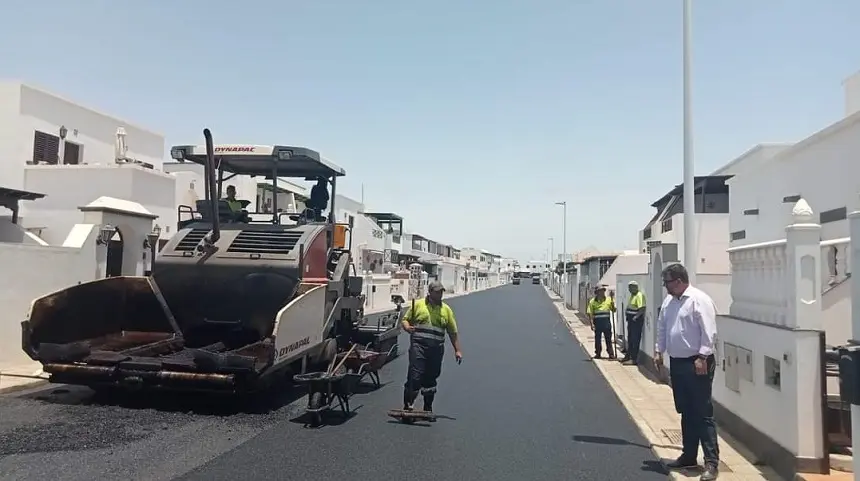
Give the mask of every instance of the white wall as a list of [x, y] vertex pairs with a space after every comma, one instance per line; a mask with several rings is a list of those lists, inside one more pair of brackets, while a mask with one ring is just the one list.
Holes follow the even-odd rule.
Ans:
[[[713, 396], [716, 401], [757, 429], [765, 434], [797, 456], [812, 457], [823, 457], [823, 451], [820, 436], [808, 433], [821, 433], [820, 398], [799, 386], [820, 386], [819, 362], [808, 362], [819, 358], [818, 332], [781, 329], [721, 316], [718, 320], [718, 333], [719, 349], [718, 366], [722, 363], [726, 353], [724, 343], [731, 343], [750, 351], [750, 364], [746, 364], [746, 356], [743, 352], [736, 357], [740, 373], [746, 373], [751, 380], [740, 374], [737, 391], [727, 387], [727, 370], [717, 369], [713, 386]], [[781, 361], [780, 388], [765, 383], [764, 355]], [[726, 363], [728, 370], [733, 369]]]
[[[785, 150], [754, 170], [737, 176], [728, 181], [731, 190], [730, 213], [730, 232], [745, 231], [745, 238], [731, 243], [733, 247], [785, 238], [785, 226], [791, 222], [790, 214], [794, 203], [783, 203], [783, 197], [801, 194], [817, 214], [841, 207], [853, 208], [857, 194], [860, 189], [860, 164], [856, 160], [860, 154], [860, 111]], [[846, 219], [822, 225], [822, 240], [848, 237], [848, 227]], [[758, 215], [744, 215], [744, 210], [759, 209]]]
[[[30, 156], [20, 156], [19, 147], [22, 141], [18, 127], [20, 107], [20, 84], [5, 82], [0, 82], [0, 186], [17, 189], [21, 189], [23, 185], [23, 168]], [[30, 143], [32, 148], [33, 139], [31, 134]]]
[[28, 232], [19, 225], [12, 223], [11, 216], [0, 217], [0, 242], [7, 243], [19, 243], [31, 245], [43, 245], [39, 238], [31, 233]]
[[0, 372], [6, 368], [19, 367], [33, 361], [21, 349], [21, 329], [20, 322], [26, 319], [31, 302], [36, 298], [81, 282], [92, 280], [96, 278], [97, 252], [95, 240], [98, 233], [97, 226], [83, 226], [76, 238], [70, 238], [65, 247], [51, 247], [5, 243], [0, 243], [0, 264], [5, 272], [15, 272], [14, 276], [0, 276], [0, 304], [3, 308], [0, 312]]
[[[617, 257], [613, 263], [600, 280], [600, 284], [604, 284], [613, 289], [617, 282], [617, 276], [627, 274], [643, 274], [647, 272], [650, 256], [646, 254], [629, 254]], [[626, 282], [623, 289], [626, 293]]]
[[165, 150], [165, 145], [163, 136], [114, 117], [103, 114], [27, 85], [11, 82], [2, 82], [0, 86], [0, 161], [0, 183], [9, 188], [22, 189], [24, 185], [24, 168], [27, 162], [32, 160], [34, 136], [36, 130], [57, 136], [61, 125], [68, 129], [66, 141], [81, 145], [82, 161], [89, 164], [114, 164], [116, 133], [117, 127], [123, 127], [126, 132], [127, 156], [151, 164], [156, 168], [161, 168]]
[[779, 153], [792, 146], [792, 143], [769, 143], [765, 144], [759, 144], [755, 146], [735, 159], [713, 172], [711, 175], [740, 175], [754, 170], [766, 162]]
[[[729, 237], [730, 214], [697, 214], [695, 218], [696, 228], [696, 239], [698, 247], [697, 256], [698, 260], [697, 273], [704, 274], [722, 274], [726, 275], [730, 273], [730, 264], [726, 249], [730, 246]], [[679, 261], [683, 262], [685, 254], [685, 241], [683, 237], [684, 223], [685, 225], [683, 213], [672, 216], [672, 231], [654, 235], [648, 240], [660, 240], [664, 243], [677, 243]], [[655, 233], [661, 229], [659, 221], [652, 228]]]
[[57, 245], [64, 240], [72, 226], [82, 221], [81, 212], [77, 209], [103, 196], [107, 196], [139, 203], [158, 217], [155, 221], [162, 229], [162, 238], [171, 237], [176, 228], [176, 193], [175, 178], [165, 173], [128, 164], [102, 165], [27, 166], [25, 173], [25, 190], [47, 193], [47, 197], [31, 202], [22, 202], [20, 225], [29, 228], [45, 228], [40, 236], [50, 244]]

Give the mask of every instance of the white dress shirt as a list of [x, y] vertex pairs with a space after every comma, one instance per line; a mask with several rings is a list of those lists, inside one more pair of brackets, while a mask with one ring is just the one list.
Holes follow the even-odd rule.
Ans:
[[669, 357], [680, 358], [686, 358], [699, 355], [708, 356], [714, 354], [715, 350], [716, 326], [716, 310], [713, 300], [704, 292], [692, 286], [688, 286], [684, 293], [678, 299], [671, 295], [667, 295], [662, 304], [657, 321], [657, 332], [656, 353], [666, 353]]

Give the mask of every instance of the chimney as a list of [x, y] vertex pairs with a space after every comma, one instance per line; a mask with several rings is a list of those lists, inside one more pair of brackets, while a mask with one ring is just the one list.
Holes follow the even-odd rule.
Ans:
[[860, 111], [860, 70], [843, 81], [843, 85], [845, 98], [845, 116], [848, 117]]

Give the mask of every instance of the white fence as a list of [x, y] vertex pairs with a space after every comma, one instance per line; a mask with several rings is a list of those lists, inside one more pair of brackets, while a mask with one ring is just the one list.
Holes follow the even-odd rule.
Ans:
[[[793, 208], [793, 223], [786, 227], [786, 239], [737, 247], [729, 249], [732, 272], [730, 314], [718, 318], [718, 366], [713, 391], [719, 421], [729, 431], [740, 436], [746, 432], [745, 440], [761, 459], [774, 463], [777, 470], [787, 472], [790, 468], [773, 461], [787, 458], [813, 460], [827, 460], [823, 431], [822, 355], [823, 319], [822, 303], [823, 287], [833, 274], [822, 267], [823, 252], [831, 252], [831, 247], [844, 245], [843, 240], [822, 244], [820, 240], [821, 226], [814, 222], [812, 208], [801, 198]], [[754, 443], [750, 443], [750, 427], [756, 434]]]

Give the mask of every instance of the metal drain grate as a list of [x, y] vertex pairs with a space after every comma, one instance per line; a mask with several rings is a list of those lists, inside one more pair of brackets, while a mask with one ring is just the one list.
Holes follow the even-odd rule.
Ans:
[[[682, 431], [679, 429], [662, 429], [662, 434], [670, 443], [679, 447], [683, 446], [683, 442]], [[719, 463], [719, 470], [722, 472], [734, 472], [731, 468], [721, 460]]]
[[662, 429], [662, 432], [665, 438], [667, 438], [672, 445], [682, 446], [683, 444], [682, 431], [679, 429]]

